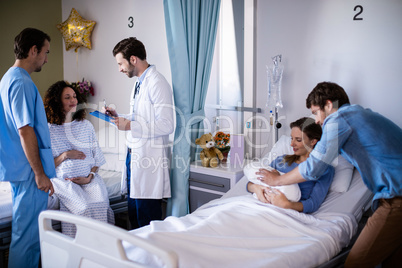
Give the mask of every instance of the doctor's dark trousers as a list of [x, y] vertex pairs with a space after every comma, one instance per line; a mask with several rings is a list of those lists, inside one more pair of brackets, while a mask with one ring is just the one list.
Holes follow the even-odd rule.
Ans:
[[[162, 199], [134, 199], [130, 198], [131, 164], [130, 166], [131, 158], [131, 150], [129, 149], [127, 154], [126, 161], [127, 176], [128, 208], [128, 212], [130, 224], [132, 229], [138, 228], [144, 226], [149, 225], [152, 220], [162, 220], [162, 210], [161, 206], [162, 202]], [[132, 178], [135, 179], [147, 179], [145, 178]]]

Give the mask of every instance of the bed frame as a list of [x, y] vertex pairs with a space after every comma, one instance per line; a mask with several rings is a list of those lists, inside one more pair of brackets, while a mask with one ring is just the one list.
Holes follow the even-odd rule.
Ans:
[[[3, 219], [0, 220], [0, 267], [7, 267], [8, 259], [8, 251], [11, 240], [11, 232], [12, 234], [11, 226], [11, 217]], [[126, 195], [122, 195], [113, 197], [109, 198], [110, 204], [115, 216], [116, 225], [123, 228], [128, 229], [129, 225], [128, 218], [126, 214], [127, 212], [127, 199]], [[58, 231], [61, 230], [61, 226], [60, 222], [53, 222], [53, 229]]]
[[363, 215], [358, 224], [358, 228], [356, 233], [351, 240], [348, 246], [342, 249], [342, 251], [337, 255], [327, 262], [317, 267], [318, 268], [343, 268], [347, 257], [350, 251], [365, 225], [368, 219], [372, 214], [372, 210], [370, 208], [366, 211], [365, 211]]
[[[57, 267], [146, 267], [145, 265], [128, 260], [122, 244], [123, 241], [137, 245], [159, 257], [166, 265], [166, 267], [178, 267], [178, 256], [173, 252], [168, 252], [150, 243], [144, 239], [133, 235], [129, 235], [126, 231], [106, 223], [60, 211], [52, 211], [48, 210], [41, 213], [39, 217], [39, 223], [41, 247], [42, 268], [54, 267], [57, 262]], [[52, 220], [69, 222], [76, 224], [77, 232], [75, 239], [66, 236], [53, 228], [52, 224]], [[98, 239], [102, 236], [102, 240]]]
[[[52, 267], [53, 263], [65, 263], [65, 267], [96, 267], [100, 264], [104, 267], [148, 267], [145, 265], [133, 262], [127, 259], [126, 254], [122, 245], [123, 241], [131, 243], [152, 253], [160, 258], [167, 267], [178, 267], [178, 256], [174, 252], [159, 248], [140, 237], [128, 233], [120, 228], [101, 222], [64, 212], [47, 210], [41, 213], [39, 219], [42, 261], [42, 268]], [[359, 223], [357, 232], [351, 240], [349, 246], [345, 247], [339, 254], [317, 268], [342, 268], [349, 252], [371, 214], [371, 209], [368, 209], [363, 215]], [[54, 221], [64, 221], [76, 224], [77, 228], [77, 234], [75, 240], [62, 234], [54, 227]], [[55, 261], [56, 256], [64, 255], [66, 259], [61, 261], [59, 257]], [[96, 252], [91, 250], [91, 248], [97, 248]], [[103, 236], [102, 240], [96, 239]], [[60, 252], [65, 252], [65, 254], [60, 254]]]

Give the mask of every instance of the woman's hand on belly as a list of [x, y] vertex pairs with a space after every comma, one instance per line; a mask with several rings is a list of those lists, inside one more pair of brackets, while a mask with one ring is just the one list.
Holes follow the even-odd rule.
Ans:
[[69, 178], [65, 178], [65, 180], [69, 180], [77, 184], [82, 185], [90, 183], [93, 177], [91, 173], [88, 177], [79, 177]]

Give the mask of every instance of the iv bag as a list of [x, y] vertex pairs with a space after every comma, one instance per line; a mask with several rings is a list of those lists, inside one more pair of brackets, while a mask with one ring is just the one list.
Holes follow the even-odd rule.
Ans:
[[274, 63], [271, 67], [267, 66], [267, 70], [268, 90], [268, 97], [266, 106], [268, 107], [272, 110], [276, 107], [282, 108], [283, 106], [281, 98], [281, 86], [283, 70], [283, 66], [279, 64], [278, 59], [278, 57], [281, 58], [281, 54], [272, 58]]

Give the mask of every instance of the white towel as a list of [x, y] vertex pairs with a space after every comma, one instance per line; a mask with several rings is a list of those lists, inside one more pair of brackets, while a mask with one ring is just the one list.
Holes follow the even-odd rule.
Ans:
[[[289, 201], [296, 202], [300, 201], [301, 195], [300, 188], [299, 188], [298, 184], [285, 185], [279, 186], [270, 186], [260, 181], [255, 173], [259, 171], [261, 168], [269, 170], [274, 170], [273, 168], [269, 166], [265, 166], [260, 162], [252, 162], [245, 166], [243, 170], [245, 175], [249, 181], [254, 183], [257, 184], [269, 187], [274, 188], [282, 192], [287, 197]], [[284, 173], [280, 172], [278, 172], [282, 175]], [[255, 193], [254, 196], [256, 197]]]

